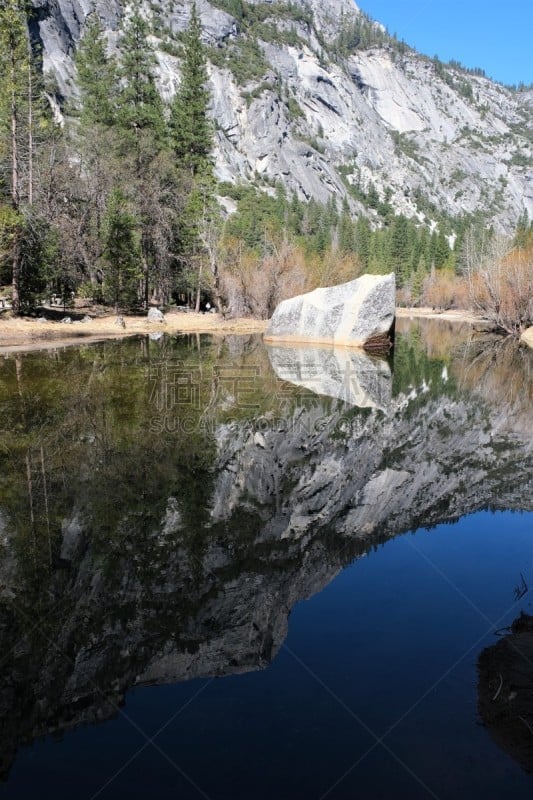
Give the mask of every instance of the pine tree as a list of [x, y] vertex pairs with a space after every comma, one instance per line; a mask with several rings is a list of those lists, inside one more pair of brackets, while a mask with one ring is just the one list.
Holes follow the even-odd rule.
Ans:
[[155, 70], [156, 60], [153, 48], [150, 44], [148, 38], [150, 31], [148, 23], [141, 14], [140, 3], [136, 0], [133, 6], [133, 12], [125, 21], [122, 38], [120, 42], [121, 55], [119, 73], [122, 82], [118, 97], [117, 123], [136, 141], [141, 132], [148, 131], [153, 135], [155, 142], [161, 142], [164, 136], [164, 127], [163, 105], [155, 81]]
[[118, 85], [117, 65], [115, 59], [107, 54], [107, 46], [103, 28], [95, 12], [88, 17], [83, 37], [76, 53], [76, 64], [78, 75], [78, 84], [82, 100], [81, 119], [83, 127], [98, 124], [111, 127], [115, 122]]
[[348, 209], [343, 207], [343, 211], [340, 219], [339, 228], [339, 247], [342, 253], [348, 253], [353, 251], [355, 246], [354, 237], [354, 226]]
[[450, 253], [450, 247], [446, 236], [443, 231], [439, 231], [439, 233], [434, 232], [431, 238], [432, 258], [432, 262], [436, 268], [440, 269], [445, 267], [449, 259]]
[[[31, 205], [33, 192], [32, 93], [32, 67], [25, 7], [22, 0], [3, 0], [0, 9], [0, 115], [1, 135], [0, 154], [9, 164], [8, 194], [11, 210], [2, 214], [4, 224], [0, 233], [0, 238], [9, 244], [12, 269], [12, 306], [17, 313], [21, 306], [22, 241], [24, 233], [24, 222], [21, 213], [21, 204], [25, 197]], [[28, 136], [25, 156], [28, 179], [25, 193], [23, 183], [23, 168], [24, 154], [22, 138], [25, 123]]]
[[416, 302], [420, 301], [424, 284], [424, 282], [428, 275], [428, 267], [424, 253], [421, 253], [415, 270], [413, 270], [411, 283], [412, 285], [412, 292], [413, 298]]
[[368, 219], [362, 216], [358, 218], [356, 225], [355, 238], [355, 246], [356, 252], [364, 270], [368, 269], [370, 263], [372, 247], [372, 231]]
[[135, 303], [137, 295], [137, 288], [141, 272], [141, 256], [135, 220], [127, 205], [126, 198], [120, 190], [115, 190], [111, 195], [109, 202], [104, 226], [105, 232], [105, 245], [103, 258], [105, 269], [105, 288], [110, 300], [114, 303], [117, 313], [121, 308], [130, 307]]
[[402, 286], [407, 283], [410, 274], [411, 258], [411, 233], [408, 220], [404, 215], [395, 216], [392, 226], [390, 239], [389, 266], [395, 270], [399, 285]]
[[513, 242], [514, 246], [521, 249], [525, 249], [533, 245], [533, 220], [529, 219], [528, 211], [524, 210], [518, 221]]
[[179, 165], [195, 176], [201, 173], [209, 175], [212, 171], [211, 154], [213, 146], [212, 126], [207, 114], [209, 99], [209, 92], [206, 85], [208, 79], [204, 49], [201, 40], [201, 25], [196, 8], [196, 4], [193, 4], [188, 28], [184, 40], [184, 57], [182, 65], [181, 83], [172, 104], [170, 122], [172, 146]]
[[126, 17], [120, 42], [120, 59], [118, 72], [120, 81], [120, 89], [118, 95], [117, 121], [118, 151], [123, 158], [122, 168], [126, 177], [126, 191], [135, 204], [135, 214], [140, 232], [140, 242], [143, 272], [143, 306], [148, 307], [151, 283], [154, 271], [154, 254], [157, 249], [154, 239], [158, 228], [156, 220], [161, 216], [160, 202], [147, 202], [153, 198], [151, 190], [156, 179], [157, 161], [167, 142], [167, 134], [162, 101], [157, 88], [155, 79], [156, 57], [149, 39], [150, 25], [142, 13], [139, 0], [135, 0], [131, 13]]
[[[208, 79], [205, 54], [201, 39], [201, 25], [195, 4], [193, 4], [188, 27], [184, 39], [184, 57], [182, 65], [181, 83], [172, 103], [169, 127], [172, 147], [179, 168], [183, 171], [186, 181], [186, 197], [180, 235], [180, 259], [185, 272], [196, 275], [196, 311], [200, 306], [203, 265], [205, 254], [205, 232], [213, 227], [212, 223], [218, 212], [214, 199], [215, 185], [211, 155], [213, 147], [213, 137], [212, 126], [207, 114], [209, 94], [206, 84]], [[214, 274], [215, 284], [218, 277]]]

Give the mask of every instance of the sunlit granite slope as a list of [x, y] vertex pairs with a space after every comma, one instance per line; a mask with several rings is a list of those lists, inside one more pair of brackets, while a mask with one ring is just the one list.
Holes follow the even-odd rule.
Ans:
[[[254, 182], [268, 192], [275, 181], [302, 197], [325, 201], [345, 196], [355, 211], [363, 208], [356, 196], [374, 191], [381, 200], [389, 199], [396, 212], [429, 220], [442, 210], [455, 215], [483, 211], [499, 227], [511, 230], [525, 208], [533, 216], [532, 147], [532, 93], [513, 91], [484, 77], [441, 64], [408, 49], [385, 44], [339, 55], [339, 36], [346, 38], [359, 17], [359, 8], [350, 0], [294, 0], [290, 3], [249, 2], [253, 6], [263, 5], [262, 24], [250, 30], [227, 10], [232, 6], [224, 0], [196, 1], [210, 60], [209, 81], [216, 132], [216, 172], [221, 181]], [[56, 82], [59, 101], [77, 95], [74, 55], [87, 18], [94, 9], [102, 20], [111, 50], [116, 48], [121, 20], [128, 6], [123, 0], [31, 0], [37, 14], [32, 33], [43, 57], [44, 71]], [[165, 100], [172, 98], [180, 78], [180, 36], [188, 22], [192, 0], [141, 2], [144, 14], [152, 22], [159, 88]], [[232, 57], [242, 66], [239, 79], [231, 68]]]

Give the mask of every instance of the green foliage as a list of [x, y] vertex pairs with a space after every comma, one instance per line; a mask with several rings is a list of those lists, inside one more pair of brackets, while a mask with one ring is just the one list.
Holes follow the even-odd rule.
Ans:
[[261, 80], [269, 70], [269, 66], [257, 41], [251, 38], [240, 37], [233, 42], [221, 47], [210, 47], [206, 49], [206, 55], [212, 63], [220, 68], [226, 68], [231, 71], [238, 85], [243, 86], [253, 81]]
[[29, 94], [28, 81], [32, 74], [32, 65], [30, 55], [25, 3], [20, 0], [4, 0], [0, 6], [0, 165], [6, 168], [0, 171], [0, 175], [9, 175], [3, 188], [10, 194], [13, 207], [17, 208], [22, 198], [23, 190], [21, 178], [22, 168], [20, 149], [24, 139], [22, 133], [26, 119], [31, 98]]
[[74, 282], [64, 275], [62, 282], [57, 271], [61, 268], [61, 260], [57, 245], [58, 241], [56, 233], [45, 219], [36, 212], [27, 214], [24, 220], [21, 233], [21, 289], [20, 294], [21, 308], [25, 310], [32, 308], [36, 303], [42, 299], [47, 287], [55, 277], [60, 279], [55, 282], [61, 296], [70, 297], [75, 287]]
[[509, 126], [513, 132], [515, 134], [526, 139], [533, 145], [533, 129], [532, 129], [528, 117], [528, 120], [521, 123], [513, 122], [509, 123]]
[[533, 219], [529, 218], [528, 212], [524, 210], [517, 223], [513, 244], [520, 249], [525, 250], [529, 248], [533, 248]]
[[154, 51], [148, 40], [150, 31], [148, 23], [140, 12], [140, 2], [136, 0], [131, 16], [126, 17], [120, 44], [119, 78], [121, 79], [117, 101], [117, 122], [133, 143], [141, 130], [149, 130], [154, 134], [155, 138], [161, 140], [165, 132], [165, 128], [162, 102], [155, 83], [154, 70], [156, 62]]
[[93, 12], [89, 17], [86, 23], [85, 32], [76, 52], [76, 64], [81, 100], [81, 125], [90, 125], [101, 124], [110, 127], [115, 121], [118, 90], [118, 77], [116, 60], [107, 54], [107, 44], [103, 29], [98, 16]]
[[247, 105], [250, 106], [253, 100], [259, 98], [264, 92], [269, 91], [276, 91], [276, 87], [272, 82], [264, 81], [256, 87], [250, 92], [246, 92], [243, 96], [246, 101]]
[[311, 148], [320, 153], [323, 154], [325, 153], [325, 145], [321, 142], [315, 137], [309, 136], [300, 135], [295, 137], [309, 145]]
[[[343, 179], [346, 189], [353, 198], [359, 201], [368, 208], [376, 211], [385, 223], [393, 216], [394, 211], [387, 197], [381, 199], [374, 185], [372, 183], [366, 190], [360, 183], [357, 178], [357, 171], [354, 175], [353, 167], [346, 165], [340, 165], [337, 170]], [[347, 179], [351, 174], [352, 180]]]
[[287, 95], [285, 101], [288, 113], [289, 119], [293, 122], [301, 118], [305, 117], [304, 113], [296, 98], [291, 95]]
[[279, 28], [276, 24], [263, 22], [255, 25], [252, 32], [254, 36], [262, 41], [281, 46], [288, 46], [297, 47], [303, 45], [304, 41], [298, 34], [293, 26], [286, 28]]
[[32, 228], [30, 223], [38, 218], [32, 209], [34, 199], [35, 177], [35, 145], [46, 135], [48, 119], [43, 110], [43, 87], [37, 73], [34, 55], [32, 51], [28, 23], [32, 10], [23, 0], [4, 0], [0, 7], [0, 203], [8, 198], [17, 219], [16, 224], [10, 226], [10, 245], [12, 298], [14, 310], [18, 312], [24, 307], [36, 283], [40, 259], [37, 245], [41, 232], [37, 224]]
[[171, 142], [178, 167], [186, 177], [184, 185], [184, 201], [176, 243], [177, 260], [181, 267], [177, 285], [180, 290], [197, 290], [197, 305], [202, 288], [203, 258], [202, 233], [209, 227], [216, 212], [214, 202], [214, 184], [212, 158], [213, 142], [213, 130], [208, 115], [209, 92], [206, 85], [208, 79], [205, 52], [201, 39], [202, 30], [195, 3], [193, 4], [189, 24], [183, 38], [184, 52], [181, 83], [172, 105], [169, 125]]
[[0, 207], [0, 284], [8, 284], [11, 280], [11, 275], [13, 254], [13, 250], [19, 238], [23, 224], [23, 218], [19, 211], [15, 210], [11, 205], [3, 204]]
[[474, 95], [471, 83], [469, 81], [462, 79], [455, 82], [455, 87], [461, 96], [468, 100], [474, 101]]
[[213, 147], [213, 137], [212, 126], [207, 114], [209, 99], [209, 93], [206, 87], [207, 79], [206, 59], [201, 40], [201, 24], [194, 4], [192, 8], [189, 25], [184, 38], [184, 55], [182, 66], [181, 82], [171, 107], [170, 128], [172, 146], [179, 165], [193, 175], [211, 172], [211, 154]]
[[226, 11], [234, 17], [242, 30], [250, 31], [268, 19], [291, 21], [302, 25], [309, 26], [313, 25], [313, 15], [311, 9], [298, 3], [266, 2], [250, 3], [245, 0], [214, 0], [213, 5]]
[[2, 78], [0, 97], [4, 103], [11, 101], [13, 91], [20, 91], [25, 84], [26, 74], [29, 64], [28, 33], [26, 19], [26, 6], [22, 0], [4, 0], [0, 6], [0, 74]]
[[236, 40], [222, 46], [209, 48], [207, 54], [210, 61], [220, 68], [227, 67], [233, 74], [238, 84], [243, 86], [252, 81], [262, 79], [269, 70], [269, 66], [264, 57], [259, 42], [260, 41], [286, 46], [297, 46], [302, 44], [302, 40], [295, 27], [302, 26], [309, 28], [314, 24], [312, 10], [304, 5], [289, 2], [249, 3], [244, 0], [215, 0], [214, 5], [228, 12], [235, 18], [241, 35]]
[[105, 271], [105, 290], [110, 301], [114, 303], [117, 310], [121, 308], [128, 308], [136, 304], [137, 296], [137, 285], [141, 275], [141, 254], [135, 219], [128, 207], [126, 199], [120, 190], [115, 190], [110, 198], [104, 223], [104, 249], [103, 260]]
[[405, 133], [401, 133], [395, 130], [391, 130], [391, 136], [395, 144], [395, 149], [397, 154], [403, 153], [405, 155], [409, 158], [419, 163], [427, 160], [420, 152], [419, 144]]
[[54, 266], [58, 263], [55, 233], [43, 218], [28, 208], [24, 214], [7, 206], [0, 206], [0, 276], [9, 281], [14, 246], [18, 247], [21, 253], [20, 264], [20, 309], [26, 310], [32, 307], [41, 297], [45, 290]]
[[[452, 74], [445, 66], [438, 56], [434, 56], [432, 60], [436, 75], [440, 78], [452, 89], [457, 92], [465, 99], [474, 102], [475, 100], [472, 84], [465, 77]], [[461, 71], [459, 72], [476, 75], [484, 75], [483, 70], [475, 69], [470, 70], [465, 67], [459, 62], [452, 60], [447, 65], [456, 72]]]
[[365, 216], [352, 217], [347, 204], [339, 211], [333, 197], [325, 206], [312, 200], [305, 204], [294, 197], [288, 198], [280, 188], [274, 198], [251, 187], [224, 184], [219, 187], [220, 194], [233, 198], [238, 204], [237, 212], [226, 222], [226, 235], [239, 241], [260, 255], [264, 250], [266, 241], [282, 234], [301, 247], [311, 260], [314, 256], [321, 256], [336, 246], [342, 255], [355, 255], [362, 271], [377, 273], [395, 271], [399, 287], [414, 286], [419, 291], [424, 280], [433, 268], [439, 269], [451, 265], [452, 254], [445, 231], [429, 233], [427, 228], [401, 215], [392, 216], [385, 227], [373, 229]]
[[245, 185], [228, 188], [220, 187], [221, 192], [238, 202], [238, 212], [229, 218], [226, 225], [226, 234], [244, 243], [248, 247], [260, 251], [266, 231], [279, 230], [282, 225], [285, 206], [284, 202], [280, 203], [278, 199], [257, 191], [254, 187]]
[[343, 23], [340, 31], [334, 43], [329, 48], [332, 55], [338, 58], [345, 58], [358, 50], [364, 50], [376, 45], [382, 45], [391, 41], [390, 35], [386, 32], [366, 14], [360, 13], [355, 19], [351, 19]]
[[527, 153], [519, 151], [515, 151], [512, 156], [508, 161], [509, 165], [514, 166], [527, 168], [531, 168], [533, 165], [533, 156]]

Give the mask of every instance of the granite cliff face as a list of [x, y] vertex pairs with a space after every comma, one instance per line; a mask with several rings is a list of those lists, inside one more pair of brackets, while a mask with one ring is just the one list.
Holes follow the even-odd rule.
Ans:
[[[226, 10], [240, 5], [223, 0], [197, 2], [208, 49], [212, 113], [216, 129], [216, 168], [220, 180], [256, 182], [267, 192], [276, 180], [303, 198], [348, 197], [353, 210], [374, 214], [365, 199], [370, 192], [391, 202], [397, 211], [430, 222], [437, 210], [456, 215], [480, 210], [501, 229], [511, 229], [524, 209], [533, 217], [532, 93], [512, 91], [483, 77], [444, 66], [388, 40], [364, 49], [339, 48], [339, 36], [349, 37], [361, 14], [352, 0], [295, 0], [289, 3], [250, 2], [246, 5], [259, 11], [250, 23]], [[76, 94], [76, 79], [73, 56], [88, 14], [95, 8], [106, 28], [111, 49], [117, 46], [119, 22], [127, 6], [118, 0], [33, 0], [38, 20], [33, 31], [42, 44], [45, 70], [56, 78], [60, 97]], [[157, 51], [159, 87], [163, 96], [170, 100], [180, 79], [179, 36], [187, 24], [191, 3], [187, 0], [169, 4], [163, 0], [154, 0], [143, 7], [153, 24], [153, 43]]]
[[[64, 518], [54, 540], [45, 526], [33, 532], [24, 528], [22, 511], [14, 518], [8, 502], [27, 503], [25, 483], [4, 491], [0, 520], [1, 548], [0, 639], [5, 657], [0, 709], [5, 731], [2, 748], [6, 770], [20, 741], [115, 714], [128, 687], [249, 671], [267, 666], [283, 644], [293, 604], [323, 588], [344, 566], [373, 547], [408, 530], [431, 526], [483, 508], [531, 509], [533, 450], [530, 433], [531, 374], [529, 349], [503, 353], [503, 362], [524, 378], [519, 392], [508, 397], [504, 371], [500, 386], [483, 382], [483, 352], [458, 358], [449, 366], [431, 361], [391, 394], [389, 370], [374, 368], [377, 382], [382, 381], [381, 408], [361, 408], [280, 383], [282, 397], [273, 403], [270, 371], [260, 342], [228, 341], [225, 358], [209, 350], [204, 370], [213, 358], [216, 375], [249, 375], [260, 366], [266, 403], [257, 414], [237, 412], [223, 421], [201, 411], [207, 433], [173, 434], [169, 424], [155, 438], [139, 437], [134, 416], [150, 403], [132, 404], [130, 390], [144, 373], [133, 342], [108, 347], [81, 362], [73, 357], [76, 370], [84, 370], [72, 409], [63, 401], [57, 427], [69, 471], [58, 477], [58, 502]], [[18, 363], [19, 392], [11, 402], [13, 424], [31, 424], [24, 412], [25, 363]], [[54, 395], [42, 392], [51, 425], [45, 439], [39, 438], [40, 458], [54, 448]], [[35, 525], [43, 513], [36, 473], [32, 486]], [[234, 397], [233, 384], [215, 400], [223, 414]], [[47, 510], [55, 508], [54, 471], [49, 465]], [[113, 407], [121, 409], [117, 443], [112, 444]], [[102, 383], [113, 369], [120, 379], [111, 393]], [[181, 370], [188, 348], [176, 352]], [[488, 352], [491, 377], [495, 374], [493, 351]], [[63, 371], [69, 372], [69, 356], [63, 355]], [[150, 351], [151, 375], [158, 356]], [[395, 373], [401, 373], [401, 346]]]

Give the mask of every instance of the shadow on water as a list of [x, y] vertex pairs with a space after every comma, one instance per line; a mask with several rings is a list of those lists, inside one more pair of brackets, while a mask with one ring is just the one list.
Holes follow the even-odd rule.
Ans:
[[0, 364], [1, 439], [0, 444], [0, 637], [4, 679], [0, 695], [2, 769], [7, 772], [21, 742], [115, 715], [129, 687], [240, 673], [268, 666], [286, 637], [290, 609], [300, 600], [316, 593], [353, 560], [398, 534], [452, 520], [482, 508], [533, 510], [531, 414], [532, 382], [531, 355], [500, 347], [481, 347], [467, 335], [444, 345], [442, 336], [417, 325], [398, 331], [392, 379], [388, 363], [365, 358], [362, 365], [346, 354], [266, 350], [258, 337], [143, 339], [7, 357]]

